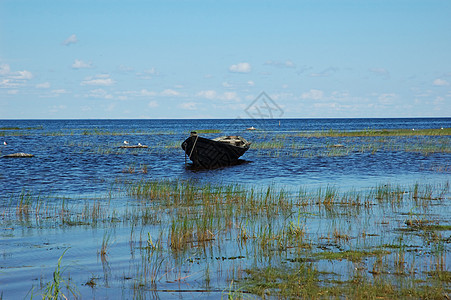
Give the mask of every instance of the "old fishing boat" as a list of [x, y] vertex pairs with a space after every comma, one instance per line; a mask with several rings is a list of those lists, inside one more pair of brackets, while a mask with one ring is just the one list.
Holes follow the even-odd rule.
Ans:
[[250, 143], [240, 136], [224, 136], [213, 139], [209, 139], [198, 136], [196, 132], [191, 132], [191, 135], [183, 142], [181, 146], [185, 153], [193, 163], [196, 166], [204, 168], [212, 168], [232, 165], [238, 162], [239, 157], [243, 155], [249, 148], [251, 143]]

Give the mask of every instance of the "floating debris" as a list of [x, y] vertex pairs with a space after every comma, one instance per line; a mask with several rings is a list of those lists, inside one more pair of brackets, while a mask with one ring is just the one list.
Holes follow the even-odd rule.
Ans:
[[14, 154], [10, 154], [2, 156], [2, 158], [15, 158], [30, 157], [34, 157], [34, 155], [33, 154], [23, 153], [12, 153]]
[[331, 146], [333, 147], [338, 148], [342, 148], [345, 146], [342, 144], [335, 144], [333, 145]]
[[148, 148], [148, 146], [147, 145], [143, 145], [140, 144], [136, 145], [127, 145], [121, 146], [118, 148]]

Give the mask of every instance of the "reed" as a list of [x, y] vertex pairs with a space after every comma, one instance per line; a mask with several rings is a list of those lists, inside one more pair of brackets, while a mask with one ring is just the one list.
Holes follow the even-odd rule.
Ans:
[[[130, 241], [130, 268], [124, 280], [124, 290], [132, 289], [133, 295], [143, 295], [150, 290], [160, 290], [185, 284], [190, 285], [195, 273], [201, 275], [194, 280], [203, 286], [221, 290], [233, 279], [235, 283], [230, 294], [236, 297], [251, 295], [278, 298], [325, 298], [406, 297], [438, 297], [446, 294], [450, 274], [446, 264], [449, 226], [446, 213], [436, 209], [438, 205], [447, 208], [449, 196], [449, 183], [431, 184], [416, 183], [410, 186], [403, 186], [391, 183], [381, 184], [367, 190], [342, 192], [334, 185], [313, 189], [300, 188], [295, 192], [278, 185], [258, 186], [245, 186], [238, 184], [215, 184], [181, 180], [128, 180], [117, 183], [120, 187], [118, 198], [125, 199], [120, 206], [111, 206], [110, 201], [114, 201], [115, 195], [83, 201], [79, 199], [43, 197], [26, 192], [1, 202], [5, 208], [0, 215], [0, 223], [5, 229], [16, 225], [26, 229], [51, 228], [70, 231], [76, 228], [103, 232], [103, 240], [97, 252], [107, 269], [107, 259], [112, 247], [112, 230], [120, 229]], [[30, 221], [20, 221], [27, 213]], [[104, 288], [100, 282], [96, 282], [96, 289]]]
[[[64, 279], [63, 276], [64, 269], [62, 269], [62, 260], [64, 255], [68, 249], [66, 249], [63, 253], [58, 260], [57, 265], [53, 273], [53, 277], [51, 281], [47, 285], [45, 291], [42, 295], [42, 299], [70, 299], [67, 297], [71, 297], [78, 298], [78, 292], [75, 285], [69, 280]], [[65, 295], [64, 289], [68, 290]]]
[[194, 230], [193, 221], [191, 220], [185, 215], [185, 216], [179, 219], [173, 220], [170, 229], [168, 241], [168, 244], [172, 250], [177, 251], [183, 251], [187, 249], [194, 240]]
[[194, 131], [198, 133], [198, 134], [215, 133], [221, 133], [222, 131], [223, 130], [215, 129], [198, 129], [196, 130], [192, 130], [190, 131]]
[[112, 236], [111, 232], [105, 232], [103, 236], [101, 247], [98, 253], [103, 261], [105, 262], [108, 251], [108, 249], [111, 245], [111, 240]]

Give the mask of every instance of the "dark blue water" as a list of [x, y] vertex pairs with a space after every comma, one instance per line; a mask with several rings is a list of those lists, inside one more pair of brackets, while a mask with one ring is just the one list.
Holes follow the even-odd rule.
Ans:
[[[387, 138], [381, 142], [381, 138], [314, 138], [296, 137], [296, 133], [333, 130], [346, 131], [373, 129], [414, 129], [451, 127], [451, 118], [413, 118], [407, 119], [276, 119], [254, 120], [250, 119], [214, 120], [0, 120], [0, 128], [20, 128], [13, 130], [0, 130], [1, 145], [5, 140], [8, 146], [0, 146], [1, 155], [22, 152], [34, 154], [34, 158], [12, 159], [0, 159], [0, 188], [3, 196], [27, 190], [58, 194], [75, 194], [79, 195], [103, 193], [115, 182], [123, 180], [172, 178], [219, 182], [241, 182], [245, 184], [265, 184], [272, 183], [291, 186], [312, 186], [332, 184], [349, 188], [371, 186], [379, 182], [402, 181], [410, 183], [420, 180], [438, 180], [449, 179], [451, 158], [449, 137], [419, 137]], [[257, 149], [253, 147], [242, 157], [243, 163], [236, 166], [212, 170], [194, 170], [185, 167], [184, 151], [179, 147], [191, 130], [218, 129], [223, 132], [216, 134], [202, 134], [207, 137], [215, 137], [219, 135], [241, 135], [258, 147], [260, 142], [283, 142], [283, 146], [276, 149]], [[425, 143], [442, 145], [449, 150], [425, 154], [420, 151], [403, 151], [411, 145], [424, 145]], [[324, 154], [332, 144], [344, 144], [348, 150], [347, 154], [334, 155]], [[119, 149], [125, 139], [131, 143], [149, 145], [148, 149]], [[369, 150], [358, 151], [363, 146], [378, 143], [383, 147], [374, 152]], [[257, 127], [259, 131], [245, 131], [250, 126]]]

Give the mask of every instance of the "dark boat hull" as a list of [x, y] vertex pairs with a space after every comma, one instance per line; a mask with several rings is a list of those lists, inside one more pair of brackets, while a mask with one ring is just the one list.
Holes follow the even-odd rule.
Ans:
[[213, 168], [232, 165], [237, 163], [240, 156], [242, 156], [249, 148], [249, 146], [242, 147], [234, 146], [229, 144], [211, 140], [197, 136], [191, 136], [182, 143], [182, 148], [193, 163], [196, 166], [204, 168]]

